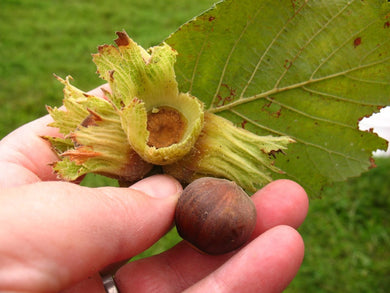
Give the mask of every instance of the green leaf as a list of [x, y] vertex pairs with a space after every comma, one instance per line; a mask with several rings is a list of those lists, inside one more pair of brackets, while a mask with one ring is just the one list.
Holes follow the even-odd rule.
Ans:
[[179, 52], [175, 69], [181, 92], [187, 91], [204, 102], [207, 110], [222, 116], [259, 135], [288, 135], [298, 143], [290, 145], [285, 155], [277, 155], [276, 165], [287, 173], [273, 178], [289, 178], [302, 184], [310, 195], [316, 195], [325, 184], [359, 175], [373, 165], [372, 151], [387, 148], [387, 142], [373, 133], [360, 131], [357, 124], [361, 118], [378, 111], [384, 106], [390, 104], [390, 2], [377, 0], [322, 0], [308, 1], [286, 0], [282, 1], [268, 0], [229, 0], [218, 3], [211, 9], [184, 25], [165, 41]]

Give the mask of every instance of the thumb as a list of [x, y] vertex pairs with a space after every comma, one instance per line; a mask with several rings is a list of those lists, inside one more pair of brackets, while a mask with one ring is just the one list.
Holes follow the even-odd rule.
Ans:
[[[3, 227], [0, 231], [0, 249], [1, 253], [0, 258], [0, 290], [5, 289], [18, 291], [57, 291], [86, 278], [110, 264], [121, 260], [128, 259], [146, 249], [165, 234], [172, 225], [176, 203], [181, 190], [180, 184], [170, 176], [157, 175], [145, 179], [128, 188], [119, 188], [107, 187], [94, 189], [63, 182], [47, 182], [28, 185], [1, 191], [0, 200], [0, 221]], [[24, 288], [14, 288], [14, 286], [29, 286]]]

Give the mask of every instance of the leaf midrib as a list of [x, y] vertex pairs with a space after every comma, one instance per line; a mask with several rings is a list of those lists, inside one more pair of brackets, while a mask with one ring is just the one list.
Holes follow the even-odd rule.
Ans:
[[[303, 8], [307, 6], [308, 1], [306, 0], [305, 2], [286, 22], [272, 40], [260, 58], [254, 69], [252, 74], [245, 86], [244, 86], [238, 99], [228, 104], [214, 107], [216, 96], [217, 98], [231, 56], [236, 47], [249, 25], [249, 21], [243, 29], [238, 40], [236, 40], [231, 49], [223, 69], [221, 75], [217, 88], [209, 107], [208, 111], [212, 113], [217, 113], [228, 110], [240, 105], [254, 101], [258, 99], [265, 98], [275, 94], [294, 89], [307, 86], [311, 84], [330, 79], [343, 75], [368, 67], [377, 65], [385, 62], [390, 59], [389, 57], [378, 61], [363, 65], [358, 66], [351, 69], [318, 78], [314, 78], [315, 75], [322, 66], [324, 64], [352, 38], [357, 34], [365, 30], [376, 21], [372, 22], [353, 34], [337, 48], [331, 52], [312, 73], [309, 79], [305, 81], [283, 87], [279, 87], [281, 81], [289, 69], [286, 69], [280, 76], [272, 89], [249, 97], [244, 97], [246, 91], [253, 79], [261, 64], [264, 57], [288, 25], [299, 13]], [[294, 61], [314, 39], [323, 30], [346, 10], [355, 0], [349, 2], [330, 18], [328, 20], [320, 29], [313, 34], [295, 56]], [[378, 48], [377, 47], [367, 54], [370, 54]], [[256, 17], [259, 11], [257, 11], [254, 18]], [[190, 87], [192, 90], [192, 81]], [[366, 58], [362, 58], [361, 61], [365, 59]]]
[[[240, 96], [240, 100], [243, 97], [247, 89], [251, 83], [255, 75], [263, 61], [265, 57], [276, 41], [282, 34], [284, 30], [288, 25], [299, 13], [307, 4], [309, 0], [306, 0], [304, 4], [298, 10], [294, 11], [294, 13], [286, 22], [278, 32], [272, 40], [260, 58], [255, 67], [248, 81], [244, 87]], [[213, 98], [210, 104], [209, 111], [211, 110], [216, 99], [219, 91], [229, 63], [230, 62], [230, 58], [236, 48], [237, 44], [244, 34], [249, 25], [249, 21], [241, 33], [239, 37], [234, 44], [225, 63], [224, 67], [221, 74], [220, 80]], [[253, 18], [252, 23], [258, 15], [261, 9], [258, 9]]]
[[228, 110], [243, 104], [252, 102], [259, 99], [268, 97], [279, 93], [298, 88], [307, 86], [311, 84], [317, 83], [323, 81], [341, 76], [355, 71], [374, 66], [381, 64], [387, 61], [390, 61], [390, 57], [388, 57], [377, 61], [362, 65], [343, 71], [332, 74], [318, 78], [310, 78], [309, 80], [287, 86], [280, 88], [274, 88], [270, 90], [248, 97], [244, 98], [245, 97], [239, 98], [239, 99], [228, 104], [212, 108], [211, 106], [208, 111], [212, 113], [217, 113]]

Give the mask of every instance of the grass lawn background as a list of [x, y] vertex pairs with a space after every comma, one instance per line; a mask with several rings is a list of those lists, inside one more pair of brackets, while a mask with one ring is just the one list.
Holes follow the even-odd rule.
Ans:
[[[0, 0], [0, 138], [22, 124], [46, 114], [45, 105], [60, 106], [62, 98], [62, 85], [52, 77], [53, 72], [62, 77], [70, 74], [74, 79], [74, 85], [84, 90], [92, 89], [102, 83], [95, 73], [96, 68], [91, 59], [91, 53], [97, 52], [97, 46], [106, 43], [113, 43], [116, 31], [125, 29], [129, 35], [142, 46], [147, 47], [158, 44], [183, 23], [211, 6], [214, 1], [208, 0], [153, 0], [93, 1], [71, 0], [64, 1], [38, 0]], [[390, 159], [377, 159], [378, 167], [357, 178], [326, 188], [322, 199], [312, 200], [307, 220], [300, 229], [306, 244], [306, 256], [300, 272], [286, 292], [386, 292], [390, 286], [390, 181]], [[160, 252], [172, 246], [180, 240], [173, 229], [169, 234], [150, 249], [137, 258]], [[92, 186], [115, 184], [112, 180], [93, 175], [87, 177], [83, 184]]]

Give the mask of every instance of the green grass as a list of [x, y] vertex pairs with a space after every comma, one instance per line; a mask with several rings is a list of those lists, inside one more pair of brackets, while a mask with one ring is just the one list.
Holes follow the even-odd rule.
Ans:
[[[46, 113], [44, 105], [59, 106], [62, 99], [62, 85], [53, 78], [52, 73], [62, 76], [71, 75], [75, 78], [75, 85], [84, 90], [92, 89], [102, 83], [95, 73], [96, 69], [91, 59], [91, 53], [97, 52], [97, 46], [106, 43], [113, 43], [116, 31], [125, 29], [132, 38], [145, 47], [160, 43], [181, 24], [211, 6], [213, 0], [133, 0], [95, 1], [69, 0], [65, 1], [45, 0], [0, 0], [0, 138], [19, 126]], [[357, 178], [326, 188], [322, 199], [312, 200], [307, 220], [300, 229], [306, 244], [306, 256], [300, 272], [286, 292], [385, 292], [390, 286], [390, 199], [389, 195], [390, 159], [380, 159], [376, 168]], [[161, 252], [175, 244], [179, 239], [173, 229], [168, 235], [138, 258]], [[115, 185], [115, 181], [90, 174], [83, 183], [90, 186]]]
[[[312, 199], [307, 219], [299, 230], [304, 239], [306, 249], [304, 262], [297, 276], [285, 292], [291, 293], [296, 292], [339, 292], [347, 293], [364, 292], [387, 292], [390, 287], [390, 199], [389, 195], [390, 185], [390, 158], [377, 159], [378, 167], [362, 175], [361, 177], [338, 183], [333, 186], [325, 188], [322, 198]], [[148, 250], [133, 259], [134, 260], [163, 252], [181, 240], [173, 228], [168, 234]]]
[[305, 260], [299, 273], [287, 292], [387, 292], [390, 287], [390, 199], [389, 195], [390, 187], [390, 158], [377, 158], [378, 167], [364, 174], [360, 177], [351, 179], [346, 182], [339, 183], [325, 189], [322, 199], [311, 200], [310, 209], [308, 216], [300, 231], [304, 238], [306, 247]]
[[116, 37], [115, 31], [125, 30], [135, 41], [146, 48], [158, 44], [185, 22], [209, 7], [213, 4], [214, 0], [199, 0], [195, 1], [181, 0], [129, 0], [115, 1], [69, 0], [65, 1], [45, 0], [0, 0], [0, 101], [1, 105], [0, 126], [0, 139], [16, 127], [45, 114], [45, 104], [54, 105], [60, 105], [62, 97], [62, 85], [52, 77], [53, 72], [62, 77], [69, 75], [73, 76], [75, 85], [84, 90], [92, 89], [102, 83], [96, 74], [96, 68], [91, 59], [91, 53], [97, 52], [97, 46], [106, 43], [112, 43]]

